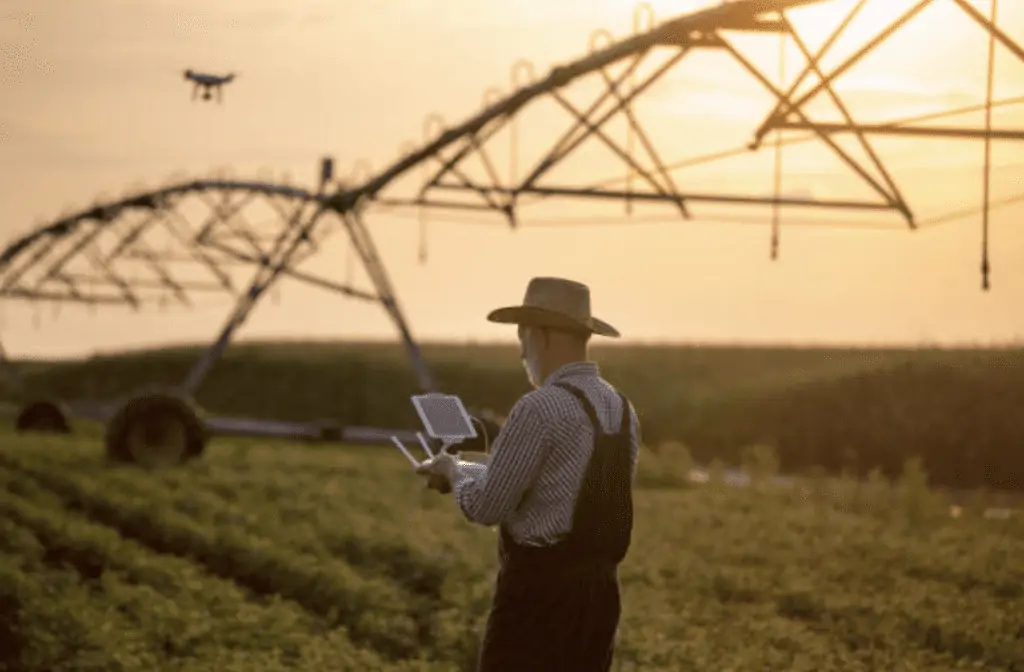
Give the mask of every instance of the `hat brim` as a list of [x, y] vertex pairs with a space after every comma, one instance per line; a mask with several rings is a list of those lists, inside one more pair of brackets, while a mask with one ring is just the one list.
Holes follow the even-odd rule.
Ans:
[[500, 308], [493, 311], [487, 316], [488, 321], [505, 324], [520, 324], [530, 326], [540, 326], [566, 330], [587, 332], [602, 336], [616, 338], [620, 337], [620, 333], [609, 324], [597, 318], [593, 317], [584, 322], [560, 313], [533, 306], [525, 306], [519, 305]]

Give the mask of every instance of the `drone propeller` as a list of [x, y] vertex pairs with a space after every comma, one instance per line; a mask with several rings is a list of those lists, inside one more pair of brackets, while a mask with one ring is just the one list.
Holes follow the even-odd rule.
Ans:
[[191, 101], [200, 98], [204, 101], [216, 100], [219, 104], [223, 102], [223, 85], [229, 84], [241, 74], [233, 71], [225, 75], [214, 75], [210, 73], [200, 72], [189, 68], [179, 72], [184, 75], [185, 80], [192, 84]]
[[191, 76], [195, 76], [208, 75], [216, 77], [224, 77], [230, 79], [236, 79], [240, 77], [242, 73], [233, 71], [220, 74], [215, 71], [198, 70], [193, 68], [188, 68], [184, 69], [176, 69], [171, 71], [187, 79]]

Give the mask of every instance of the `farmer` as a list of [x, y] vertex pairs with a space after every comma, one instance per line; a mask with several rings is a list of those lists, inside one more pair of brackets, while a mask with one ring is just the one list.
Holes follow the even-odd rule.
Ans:
[[428, 485], [443, 492], [450, 487], [461, 510], [470, 521], [487, 526], [499, 526], [499, 572], [479, 656], [477, 672], [604, 672], [610, 669], [621, 608], [617, 569], [630, 545], [632, 526], [632, 483], [637, 460], [640, 430], [639, 421], [629, 402], [601, 377], [597, 365], [588, 359], [587, 345], [592, 334], [618, 338], [616, 329], [591, 315], [589, 287], [569, 280], [542, 277], [530, 280], [523, 305], [495, 310], [487, 317], [492, 322], [517, 324], [522, 359], [533, 390], [519, 399], [493, 444], [488, 465], [460, 466], [455, 458], [444, 453], [418, 470], [429, 477]]

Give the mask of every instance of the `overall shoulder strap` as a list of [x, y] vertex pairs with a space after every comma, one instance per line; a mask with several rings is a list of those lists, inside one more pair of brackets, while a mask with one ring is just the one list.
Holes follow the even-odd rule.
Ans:
[[594, 429], [596, 435], [603, 434], [603, 429], [596, 413], [596, 411], [590, 401], [582, 391], [575, 387], [565, 383], [554, 383], [555, 386], [565, 390], [577, 398], [583, 407], [589, 418]]

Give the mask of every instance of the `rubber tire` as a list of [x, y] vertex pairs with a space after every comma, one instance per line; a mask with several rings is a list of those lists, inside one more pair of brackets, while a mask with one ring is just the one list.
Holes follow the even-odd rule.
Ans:
[[17, 432], [31, 432], [65, 434], [71, 434], [71, 429], [68, 419], [68, 415], [59, 403], [46, 400], [40, 400], [28, 403], [19, 412], [15, 420], [15, 428]]
[[123, 464], [142, 464], [133, 453], [130, 444], [134, 432], [144, 429], [146, 425], [153, 426], [154, 421], [162, 423], [173, 423], [181, 432], [182, 450], [176, 463], [180, 464], [199, 457], [203, 452], [209, 436], [199, 411], [191, 401], [172, 393], [150, 392], [129, 399], [107, 423], [105, 435], [105, 446], [108, 459]]

